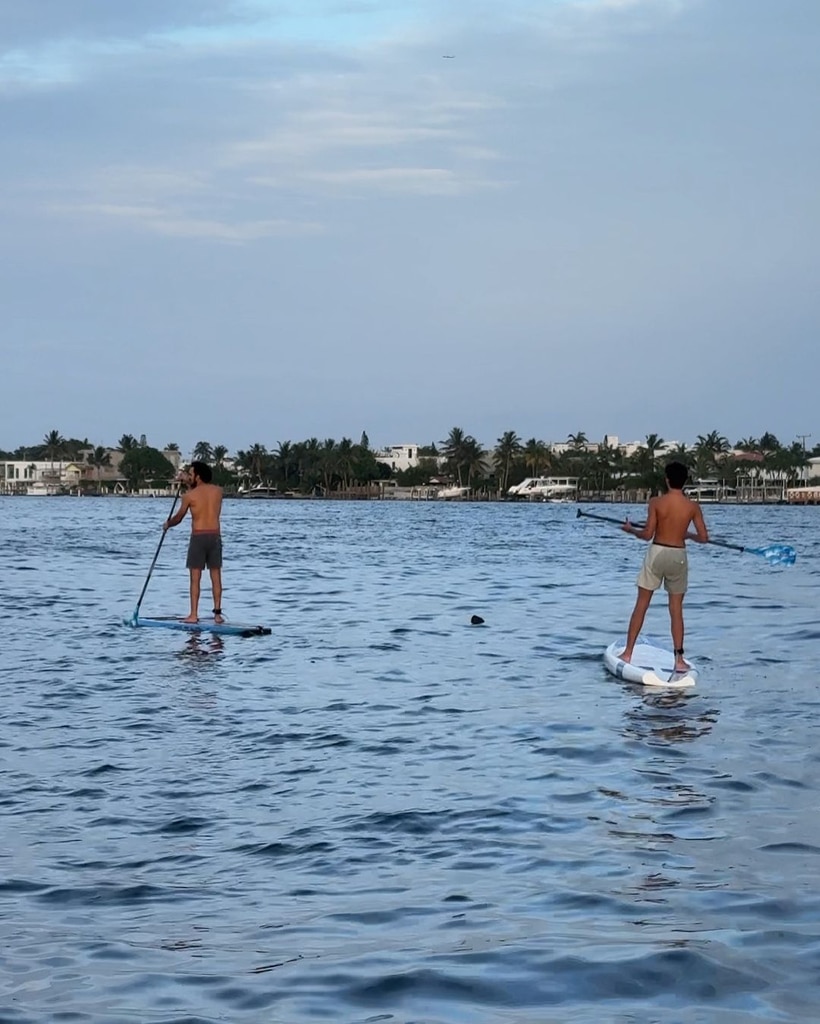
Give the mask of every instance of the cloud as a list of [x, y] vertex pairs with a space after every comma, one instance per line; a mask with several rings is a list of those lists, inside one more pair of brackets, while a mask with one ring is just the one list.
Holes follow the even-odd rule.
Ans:
[[88, 204], [76, 203], [70, 206], [53, 206], [55, 212], [70, 215], [125, 222], [133, 229], [169, 237], [207, 240], [236, 244], [243, 244], [275, 236], [294, 236], [320, 233], [322, 229], [319, 224], [284, 220], [255, 220], [246, 222], [199, 218], [166, 208], [142, 205]]
[[413, 195], [440, 196], [456, 196], [479, 188], [500, 187], [499, 183], [481, 179], [473, 179], [442, 168], [423, 168], [413, 167], [387, 168], [361, 168], [339, 171], [313, 172], [308, 175], [308, 180], [317, 184], [361, 192], [368, 191]]

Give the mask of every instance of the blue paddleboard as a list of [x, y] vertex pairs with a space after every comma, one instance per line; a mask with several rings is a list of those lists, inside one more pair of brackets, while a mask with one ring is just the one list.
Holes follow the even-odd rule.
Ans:
[[260, 625], [252, 625], [226, 622], [217, 623], [212, 619], [204, 618], [195, 623], [184, 622], [180, 617], [140, 617], [136, 619], [124, 619], [124, 624], [133, 627], [148, 627], [161, 628], [189, 632], [207, 632], [220, 635], [232, 635], [244, 637], [271, 635], [271, 629]]

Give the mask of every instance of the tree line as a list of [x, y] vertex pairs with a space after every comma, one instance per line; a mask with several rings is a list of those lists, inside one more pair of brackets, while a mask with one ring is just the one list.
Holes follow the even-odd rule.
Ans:
[[[698, 436], [694, 444], [670, 447], [658, 434], [649, 434], [629, 456], [623, 449], [591, 443], [584, 432], [570, 433], [560, 447], [535, 438], [524, 440], [514, 431], [505, 431], [490, 450], [459, 427], [452, 428], [445, 440], [418, 447], [419, 465], [395, 472], [377, 459], [365, 432], [356, 444], [349, 438], [279, 442], [273, 450], [258, 442], [230, 457], [228, 447], [200, 440], [193, 448], [192, 457], [212, 465], [215, 481], [230, 490], [260, 484], [298, 493], [328, 493], [391, 478], [403, 486], [424, 486], [434, 477], [490, 493], [503, 493], [528, 476], [577, 476], [580, 490], [590, 492], [639, 489], [653, 491], [662, 488], [664, 464], [673, 459], [687, 464], [694, 479], [713, 479], [732, 486], [740, 475], [753, 479], [766, 475], [791, 483], [803, 479], [810, 456], [820, 456], [820, 444], [809, 453], [799, 441], [783, 445], [773, 433], [742, 438], [733, 445], [717, 431]], [[123, 434], [114, 450], [122, 454], [117, 468], [131, 490], [144, 486], [166, 486], [176, 470], [166, 453], [179, 452], [179, 445], [172, 442], [160, 450], [148, 444], [145, 435]], [[13, 452], [0, 452], [2, 458], [41, 461], [69, 460], [94, 467], [99, 487], [104, 467], [111, 465], [111, 450], [84, 440], [63, 437], [58, 430], [48, 431], [41, 444], [19, 448]]]

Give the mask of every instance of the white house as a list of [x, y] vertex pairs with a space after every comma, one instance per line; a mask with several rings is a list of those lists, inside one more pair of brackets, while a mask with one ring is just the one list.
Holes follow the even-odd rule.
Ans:
[[11, 494], [50, 495], [58, 493], [62, 487], [76, 486], [82, 475], [84, 467], [82, 463], [44, 460], [10, 460], [0, 462], [0, 493]]
[[418, 444], [402, 444], [385, 447], [374, 452], [375, 460], [388, 466], [392, 471], [403, 471], [419, 465]]
[[[79, 460], [12, 460], [0, 461], [0, 494], [53, 495], [78, 489], [82, 483], [91, 486], [99, 483], [118, 492], [124, 491], [124, 478], [119, 469], [124, 455], [120, 450], [108, 448], [109, 464], [98, 468], [88, 462], [87, 457], [91, 449], [81, 451]], [[182, 457], [178, 451], [166, 449], [163, 453], [177, 471]]]

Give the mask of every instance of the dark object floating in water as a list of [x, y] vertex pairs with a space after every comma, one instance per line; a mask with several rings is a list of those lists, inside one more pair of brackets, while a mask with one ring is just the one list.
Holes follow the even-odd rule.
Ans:
[[484, 624], [485, 619], [475, 614], [471, 616], [471, 624], [476, 625]]

